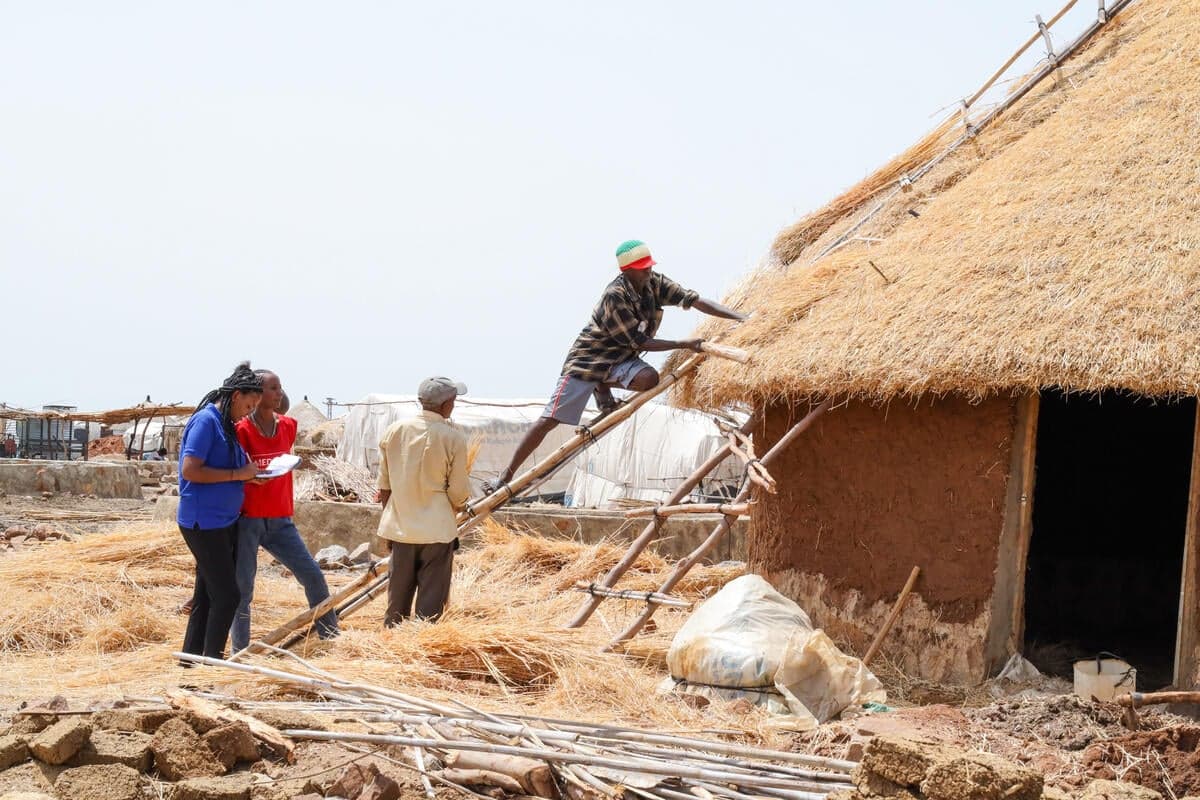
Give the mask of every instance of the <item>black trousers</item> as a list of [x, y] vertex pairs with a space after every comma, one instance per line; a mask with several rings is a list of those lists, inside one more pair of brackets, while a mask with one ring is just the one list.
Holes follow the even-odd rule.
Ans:
[[180, 526], [183, 537], [196, 562], [196, 575], [191, 609], [182, 650], [187, 653], [222, 659], [240, 599], [235, 572], [235, 558], [237, 538], [237, 523], [227, 527], [216, 529], [188, 529]]
[[385, 617], [385, 626], [391, 627], [412, 616], [415, 595], [416, 616], [422, 619], [437, 620], [441, 615], [449, 597], [454, 553], [458, 545], [457, 540], [449, 543], [413, 544], [391, 541], [391, 563], [388, 590], [388, 606]]

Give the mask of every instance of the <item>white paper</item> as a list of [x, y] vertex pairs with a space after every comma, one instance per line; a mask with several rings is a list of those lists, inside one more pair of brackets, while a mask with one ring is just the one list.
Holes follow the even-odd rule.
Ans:
[[282, 476], [290, 472], [298, 466], [301, 461], [300, 457], [290, 454], [284, 454], [274, 458], [270, 461], [265, 469], [257, 473], [256, 478], [261, 479], [268, 479]]

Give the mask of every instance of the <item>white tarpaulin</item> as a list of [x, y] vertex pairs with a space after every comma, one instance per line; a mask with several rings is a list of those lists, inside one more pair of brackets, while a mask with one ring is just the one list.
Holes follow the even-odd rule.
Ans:
[[797, 604], [780, 594], [761, 576], [750, 574], [733, 580], [695, 610], [675, 636], [666, 656], [674, 688], [726, 697], [742, 696], [777, 713], [788, 714], [792, 729], [809, 729], [834, 717], [851, 705], [887, 701], [882, 685], [859, 659], [841, 652], [823, 631], [813, 628], [809, 617]]
[[[677, 486], [726, 442], [711, 415], [656, 403], [649, 403], [580, 456], [567, 492], [568, 504], [575, 507], [602, 508], [620, 499], [654, 502], [663, 502]], [[699, 494], [717, 495], [722, 488], [735, 488], [742, 473], [741, 463], [732, 456], [715, 469], [701, 485]]]
[[[483, 440], [471, 472], [473, 494], [479, 494], [481, 481], [497, 476], [507, 465], [520, 440], [541, 414], [546, 401], [531, 399], [499, 400], [465, 397], [457, 401], [451, 420], [470, 436], [481, 435]], [[384, 431], [394, 422], [419, 415], [420, 406], [414, 395], [370, 394], [351, 406], [345, 421], [345, 430], [337, 449], [337, 458], [369, 469], [377, 475], [379, 458], [378, 445]], [[573, 426], [559, 425], [551, 432], [522, 467], [527, 468], [548, 456], [575, 433]], [[565, 491], [573, 468], [568, 464], [537, 490], [541, 494], [552, 494]]]

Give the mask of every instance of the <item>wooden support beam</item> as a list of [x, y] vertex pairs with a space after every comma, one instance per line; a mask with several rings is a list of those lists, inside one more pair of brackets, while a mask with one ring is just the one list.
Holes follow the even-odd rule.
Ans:
[[896, 622], [911, 592], [920, 573], [920, 566], [914, 566], [894, 605], [875, 638], [862, 659], [863, 666], [868, 666], [878, 653], [886, 637]]
[[734, 517], [747, 514], [749, 510], [749, 503], [732, 504], [718, 503], [694, 503], [690, 504], [650, 506], [628, 510], [622, 514], [626, 518], [665, 517], [683, 514], [721, 514]]
[[[677, 563], [674, 569], [657, 591], [663, 594], [668, 594], [696, 564], [700, 562], [711, 549], [730, 529], [730, 517], [726, 516], [701, 544]], [[762, 458], [763, 463], [769, 463], [788, 447], [792, 442], [806, 431], [830, 406], [832, 401], [828, 398], [789, 429]], [[653, 615], [657, 607], [649, 604], [645, 610], [604, 648], [605, 652], [611, 651], [637, 634]], [[753, 486], [747, 481], [734, 502], [737, 503], [749, 500]]]
[[746, 351], [741, 349], [706, 341], [701, 344], [701, 350], [707, 354], [744, 364], [749, 363], [750, 359], [750, 354]]
[[[620, 561], [605, 574], [599, 583], [606, 588], [612, 588], [659, 533], [663, 519], [655, 516], [632, 542]], [[675, 489], [666, 502], [670, 504], [682, 501], [709, 473], [723, 462], [731, 454], [727, 443], [703, 463], [682, 483]], [[588, 598], [572, 620], [565, 625], [568, 629], [582, 627], [603, 600], [600, 596], [593, 596]], [[748, 435], [753, 429], [754, 421], [752, 417], [739, 429]]]
[[628, 600], [638, 600], [659, 605], [682, 608], [690, 608], [695, 604], [677, 597], [651, 591], [621, 590], [612, 589], [581, 581], [575, 584], [574, 589], [599, 597]]

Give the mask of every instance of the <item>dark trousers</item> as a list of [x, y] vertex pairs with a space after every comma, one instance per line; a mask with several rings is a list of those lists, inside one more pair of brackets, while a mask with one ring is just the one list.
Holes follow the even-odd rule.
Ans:
[[457, 541], [448, 543], [414, 544], [391, 542], [391, 568], [388, 589], [388, 606], [385, 618], [385, 626], [390, 627], [413, 615], [413, 602], [416, 597], [415, 613], [418, 618], [436, 620], [441, 616], [449, 596], [452, 571], [453, 554], [457, 547]]
[[235, 557], [237, 538], [237, 523], [226, 528], [202, 530], [180, 527], [184, 539], [196, 562], [196, 575], [191, 609], [182, 648], [183, 652], [222, 659], [240, 599], [235, 572]]

